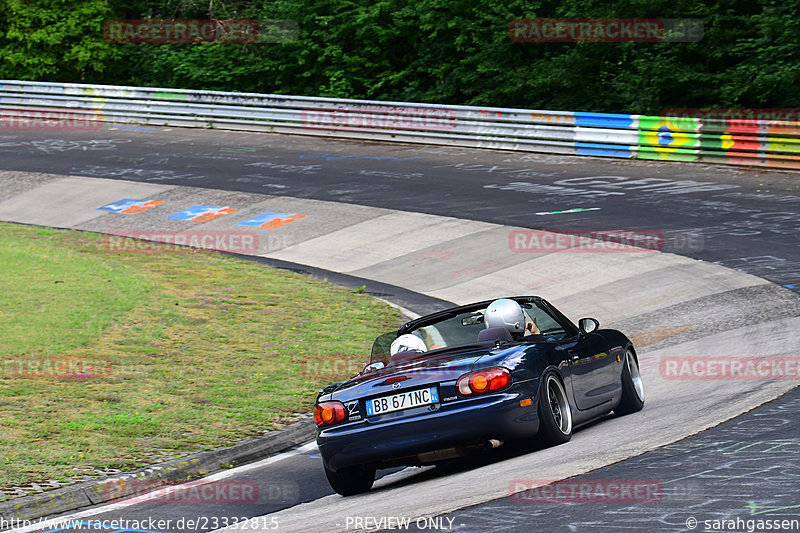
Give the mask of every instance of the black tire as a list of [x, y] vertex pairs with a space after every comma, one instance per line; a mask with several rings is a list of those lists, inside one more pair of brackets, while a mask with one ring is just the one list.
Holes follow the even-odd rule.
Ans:
[[373, 485], [376, 469], [362, 466], [354, 466], [334, 472], [325, 467], [324, 468], [326, 476], [330, 484], [334, 491], [343, 496], [347, 496], [369, 491]]
[[542, 377], [539, 391], [538, 412], [540, 423], [537, 439], [545, 446], [552, 446], [568, 442], [572, 435], [572, 416], [566, 389], [558, 376], [553, 372], [548, 372]]
[[621, 416], [640, 411], [643, 407], [645, 398], [644, 385], [639, 370], [638, 363], [632, 351], [629, 347], [625, 354], [625, 358], [621, 375], [621, 382], [622, 390], [620, 403], [614, 410], [615, 414]]

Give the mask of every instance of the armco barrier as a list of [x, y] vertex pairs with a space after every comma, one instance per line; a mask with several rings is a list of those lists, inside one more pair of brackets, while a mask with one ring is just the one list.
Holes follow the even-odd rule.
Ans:
[[762, 166], [771, 168], [800, 169], [800, 123], [768, 120], [735, 120], [475, 107], [208, 91], [0, 80], [0, 131], [37, 125], [42, 129], [56, 129], [72, 115], [77, 120], [257, 131], [372, 140], [565, 154]]

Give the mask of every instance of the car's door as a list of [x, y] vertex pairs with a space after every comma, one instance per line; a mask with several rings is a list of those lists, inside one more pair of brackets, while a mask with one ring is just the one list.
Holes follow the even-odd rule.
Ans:
[[562, 340], [559, 344], [559, 348], [569, 360], [572, 386], [577, 408], [587, 410], [610, 400], [613, 392], [612, 382], [613, 368], [611, 357], [604, 348], [606, 343], [600, 335], [593, 333], [581, 334]]
[[[561, 332], [558, 349], [563, 354], [561, 360], [569, 361], [572, 389], [578, 409], [587, 410], [610, 400], [615, 389], [613, 382], [613, 368], [611, 357], [607, 352], [605, 339], [598, 333], [582, 333], [561, 313], [546, 301], [542, 300], [531, 310], [537, 313], [537, 322], [543, 334]], [[537, 308], [545, 313], [537, 312]]]

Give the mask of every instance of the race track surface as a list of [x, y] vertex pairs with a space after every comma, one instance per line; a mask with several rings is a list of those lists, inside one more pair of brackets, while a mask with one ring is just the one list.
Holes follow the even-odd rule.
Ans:
[[[740, 500], [720, 492], [719, 484], [727, 482], [731, 462], [709, 460], [735, 448], [738, 476], [756, 479], [741, 491], [755, 503], [748, 510], [789, 508], [799, 492], [790, 484], [775, 492], [775, 482], [800, 474], [789, 443], [796, 397], [793, 393], [728, 423], [739, 429], [725, 433], [725, 426], [679, 441], [790, 390], [796, 381], [675, 380], [665, 376], [658, 363], [669, 357], [796, 356], [800, 282], [800, 196], [796, 195], [796, 174], [664, 163], [649, 163], [414, 146], [370, 144], [231, 132], [119, 127], [87, 134], [0, 134], [0, 219], [101, 231], [172, 230], [184, 227], [154, 209], [137, 216], [136, 223], [95, 209], [121, 198], [159, 197], [171, 205], [236, 205], [235, 222], [264, 211], [305, 215], [280, 228], [263, 233], [255, 255], [322, 268], [395, 285], [458, 303], [507, 294], [540, 293], [574, 318], [590, 314], [636, 338], [649, 395], [644, 411], [626, 418], [610, 418], [577, 432], [569, 444], [535, 452], [511, 447], [482, 463], [447, 470], [413, 469], [386, 473], [370, 494], [344, 499], [330, 493], [313, 446], [274, 458], [257, 467], [227, 472], [227, 479], [257, 481], [262, 496], [256, 505], [124, 504], [81, 512], [83, 518], [153, 517], [174, 519], [164, 532], [193, 529], [175, 526], [180, 517], [264, 516], [262, 530], [278, 523], [280, 531], [379, 529], [381, 517], [437, 517], [453, 531], [522, 531], [530, 525], [560, 531], [612, 527], [617, 530], [688, 531], [676, 517], [688, 506], [685, 499], [665, 495], [656, 502], [633, 502], [635, 510], [618, 502], [521, 502], [508, 498], [516, 482], [539, 484], [575, 476], [592, 479], [653, 480], [670, 490], [682, 472], [703, 482], [682, 488], [698, 506], [697, 519], [740, 513]], [[662, 253], [564, 253], [564, 249], [530, 249], [513, 237], [525, 227], [558, 232], [624, 230], [641, 236], [663, 235]], [[754, 419], [762, 424], [751, 433], [759, 446], [735, 446]], [[222, 217], [202, 227], [224, 230], [234, 227]], [[771, 419], [781, 426], [773, 433], [762, 425]], [[203, 531], [224, 526], [205, 520]], [[764, 469], [771, 460], [783, 461], [776, 468]], [[769, 454], [766, 450], [791, 450], [785, 455]], [[652, 529], [643, 525], [648, 516], [656, 522]], [[709, 454], [710, 441], [721, 451]]]
[[[666, 243], [665, 250], [743, 270], [795, 290], [800, 289], [800, 192], [797, 173], [693, 164], [626, 161], [427, 146], [393, 145], [250, 133], [130, 126], [105, 127], [96, 132], [0, 132], [0, 165], [2, 169], [131, 180], [163, 185], [182, 185], [341, 202], [447, 216], [531, 228], [556, 230], [614, 228], [660, 231], [677, 238]], [[549, 214], [572, 209], [591, 209], [575, 213]]]

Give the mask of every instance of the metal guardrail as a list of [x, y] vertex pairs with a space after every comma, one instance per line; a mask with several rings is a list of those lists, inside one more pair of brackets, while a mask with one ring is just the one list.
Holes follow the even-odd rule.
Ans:
[[58, 129], [59, 124], [82, 121], [88, 123], [106, 122], [187, 127], [199, 127], [345, 138], [563, 154], [762, 166], [773, 168], [800, 169], [800, 122], [761, 120], [737, 120], [554, 111], [444, 105], [191, 90], [0, 80], [0, 131], [12, 129]]

